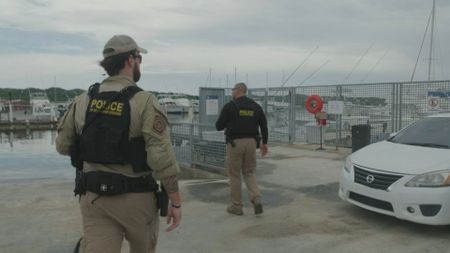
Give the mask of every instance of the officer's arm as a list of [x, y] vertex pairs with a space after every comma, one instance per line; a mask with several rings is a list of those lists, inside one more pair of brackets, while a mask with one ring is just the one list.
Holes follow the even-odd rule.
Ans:
[[72, 103], [66, 112], [60, 120], [58, 124], [57, 130], [58, 134], [56, 138], [56, 148], [57, 152], [63, 155], [69, 155], [70, 147], [75, 140], [76, 136], [74, 117], [76, 104]]
[[162, 112], [156, 99], [153, 95], [150, 95], [148, 99], [144, 110], [141, 116], [142, 120], [142, 133], [146, 143], [147, 161], [148, 165], [153, 169], [155, 178], [161, 180], [168, 193], [171, 204], [168, 211], [167, 218], [167, 224], [171, 224], [165, 231], [170, 231], [178, 227], [181, 221], [181, 198], [178, 189], [178, 180], [177, 175], [179, 172], [179, 167], [171, 144], [169, 126], [167, 118]]
[[142, 133], [145, 140], [147, 156], [147, 163], [154, 171], [156, 179], [162, 180], [161, 179], [177, 175], [179, 171], [179, 167], [177, 163], [175, 155], [170, 139], [170, 129], [168, 124], [168, 120], [160, 108], [155, 97], [152, 94], [148, 99], [145, 107], [142, 113]]
[[227, 103], [222, 109], [218, 119], [217, 118], [216, 125], [216, 130], [219, 131], [224, 130], [229, 120], [229, 108]]
[[263, 144], [267, 144], [268, 140], [268, 135], [267, 120], [265, 115], [264, 112], [260, 106], [259, 108], [259, 118], [258, 123], [260, 127], [261, 131], [262, 139]]

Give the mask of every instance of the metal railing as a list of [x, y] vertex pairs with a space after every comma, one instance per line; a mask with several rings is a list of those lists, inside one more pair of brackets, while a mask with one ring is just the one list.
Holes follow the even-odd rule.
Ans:
[[171, 140], [178, 162], [190, 166], [200, 166], [205, 168], [222, 169], [225, 167], [225, 157], [226, 151], [225, 138], [223, 132], [216, 131], [214, 126], [189, 123], [171, 123]]
[[[317, 125], [314, 116], [306, 111], [305, 104], [307, 97], [314, 94], [322, 97], [325, 103], [324, 111], [327, 112], [327, 102], [332, 101], [342, 101], [344, 105], [344, 111], [342, 115], [328, 115], [328, 124], [323, 128], [324, 144], [343, 147], [351, 147], [351, 129], [353, 125], [368, 124], [371, 128], [371, 142], [376, 142], [385, 139], [390, 133], [395, 132], [422, 117], [442, 111], [450, 111], [450, 80], [443, 81], [403, 82], [317, 86], [307, 86], [260, 89], [250, 89], [248, 95], [260, 104], [266, 112], [269, 130], [269, 141], [288, 143], [307, 143], [320, 144], [320, 129]], [[434, 108], [430, 108], [430, 99], [435, 96]]]
[[[365, 124], [370, 125], [371, 133], [370, 139], [371, 143], [383, 140], [388, 137], [390, 133], [398, 131], [409, 124], [423, 117], [443, 111], [450, 111], [450, 79], [441, 81], [403, 82], [360, 84], [351, 84], [320, 86], [310, 86], [249, 89], [248, 96], [261, 105], [266, 114], [269, 132], [269, 142], [290, 143], [303, 143], [320, 144], [320, 136], [322, 131], [323, 141], [325, 145], [344, 147], [351, 147], [352, 141], [351, 128], [356, 125]], [[174, 123], [172, 127], [172, 137], [177, 156], [180, 162], [214, 168], [223, 168], [225, 164], [225, 147], [223, 133], [216, 132], [213, 126], [194, 124], [184, 124]], [[324, 112], [328, 111], [327, 105], [328, 101], [342, 101], [344, 105], [343, 115], [328, 115], [328, 123], [322, 130], [317, 125], [314, 116], [306, 111], [305, 104], [307, 97], [314, 94], [321, 96], [325, 103]], [[231, 99], [231, 89], [224, 89], [226, 102]]]

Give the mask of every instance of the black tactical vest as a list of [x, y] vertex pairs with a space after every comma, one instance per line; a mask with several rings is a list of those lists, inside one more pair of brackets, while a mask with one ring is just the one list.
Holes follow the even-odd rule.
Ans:
[[[80, 138], [80, 155], [82, 160], [88, 162], [107, 164], [132, 164], [135, 171], [140, 171], [151, 170], [146, 164], [145, 142], [142, 137], [135, 138], [130, 141], [129, 138], [130, 113], [130, 107], [129, 100], [138, 92], [143, 90], [136, 86], [130, 86], [118, 91], [99, 92], [100, 83], [96, 83], [89, 88], [88, 94], [90, 98], [85, 118], [85, 123]], [[136, 156], [140, 156], [138, 161], [135, 160]], [[135, 162], [139, 163], [136, 168]]]
[[259, 134], [258, 125], [258, 112], [254, 101], [250, 99], [246, 98], [247, 99], [240, 99], [236, 101], [232, 101], [236, 108], [237, 112], [234, 116], [230, 126], [227, 129], [227, 134], [231, 139], [244, 138], [258, 138]]

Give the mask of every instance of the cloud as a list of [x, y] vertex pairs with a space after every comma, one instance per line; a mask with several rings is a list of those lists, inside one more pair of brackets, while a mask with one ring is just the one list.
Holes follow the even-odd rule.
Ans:
[[0, 34], [2, 35], [0, 38], [0, 53], [3, 54], [32, 53], [42, 52], [53, 53], [86, 53], [93, 50], [96, 47], [98, 47], [97, 43], [86, 35], [69, 34], [65, 33], [46, 31], [26, 31], [9, 28], [0, 28]]
[[[81, 1], [57, 0], [2, 0], [0, 4], [0, 62], [8, 65], [4, 70], [0, 70], [0, 87], [12, 82], [20, 86], [28, 86], [35, 80], [51, 83], [53, 75], [60, 76], [61, 85], [71, 87], [97, 80], [103, 71], [94, 62], [100, 59], [102, 46], [114, 34], [128, 34], [134, 37], [138, 43], [150, 51], [142, 64], [144, 86], [156, 90], [171, 87], [196, 93], [199, 85], [203, 85], [211, 67], [213, 71], [213, 83], [224, 86], [228, 75], [229, 82], [234, 81], [234, 68], [238, 69], [238, 79], [246, 82], [247, 74], [252, 85], [265, 88], [267, 72], [272, 85], [280, 84], [283, 72], [288, 76], [315, 46], [320, 46], [319, 50], [301, 67], [287, 85], [295, 85], [301, 82], [328, 60], [331, 61], [305, 84], [331, 84], [340, 82], [353, 68], [370, 44], [374, 45], [351, 76], [349, 82], [357, 82], [367, 76], [367, 81], [375, 82], [408, 80], [413, 68], [431, 7], [431, 2], [420, 0], [385, 0], [371, 1], [349, 0], [281, 0], [277, 1], [265, 0], [195, 0], [191, 1], [175, 0], [160, 1], [146, 0], [119, 1], [115, 0]], [[444, 14], [450, 12], [450, 2], [438, 0], [435, 50], [436, 79], [448, 78], [450, 48], [447, 46], [450, 36], [445, 29], [450, 26], [450, 16]], [[426, 79], [426, 49], [419, 62], [418, 79]], [[24, 78], [23, 71], [32, 73], [32, 78]], [[386, 52], [380, 63], [373, 69], [375, 65]], [[20, 60], [10, 60], [13, 53], [15, 58]], [[26, 60], [36, 62], [23, 64]], [[423, 47], [428, 47], [429, 39]]]

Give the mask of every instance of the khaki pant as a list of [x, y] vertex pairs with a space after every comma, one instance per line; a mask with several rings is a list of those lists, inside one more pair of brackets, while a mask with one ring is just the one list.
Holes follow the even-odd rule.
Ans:
[[256, 180], [255, 172], [256, 166], [256, 141], [252, 138], [234, 139], [235, 147], [233, 147], [229, 142], [227, 145], [227, 166], [230, 183], [231, 201], [234, 205], [242, 205], [241, 194], [241, 173], [242, 173], [251, 201], [260, 200], [261, 196]]
[[83, 227], [84, 239], [82, 240], [81, 247], [83, 253], [121, 253], [123, 237], [128, 240], [130, 247], [130, 253], [151, 253], [155, 252], [156, 245], [159, 227], [159, 217], [154, 193], [131, 193], [114, 196], [103, 196], [97, 199], [98, 194], [87, 192], [87, 194], [82, 196], [80, 200], [80, 206], [83, 222]]

